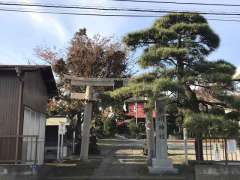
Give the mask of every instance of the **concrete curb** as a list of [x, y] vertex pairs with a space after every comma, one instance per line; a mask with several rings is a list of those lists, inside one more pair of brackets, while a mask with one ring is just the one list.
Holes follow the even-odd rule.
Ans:
[[53, 180], [51, 179], [58, 180], [73, 180], [77, 179], [82, 180], [80, 179], [97, 180], [113, 179], [122, 180], [126, 179], [133, 180], [137, 179], [140, 180], [159, 180], [157, 179], [166, 180], [184, 180], [187, 178], [184, 176], [174, 176], [161, 175], [157, 176], [100, 176], [98, 177], [94, 176], [88, 177], [90, 176], [82, 176], [64, 177], [48, 177], [43, 179]]

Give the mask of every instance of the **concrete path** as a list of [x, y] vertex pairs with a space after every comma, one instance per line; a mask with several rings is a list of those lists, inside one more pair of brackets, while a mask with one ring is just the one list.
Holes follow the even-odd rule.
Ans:
[[[105, 140], [100, 141], [100, 146], [104, 149], [103, 152], [104, 159], [100, 165], [95, 171], [93, 175], [93, 177], [100, 177], [107, 176], [121, 177], [125, 176], [127, 177], [132, 176], [136, 176], [135, 177], [140, 175], [146, 171], [145, 159], [142, 155], [142, 143], [138, 141], [131, 140], [115, 139], [117, 140], [112, 139], [114, 140]], [[108, 142], [112, 146], [107, 146]]]
[[125, 179], [134, 180], [157, 180], [155, 179], [162, 180], [183, 180], [186, 178], [182, 176], [176, 176], [172, 175], [166, 176], [167, 175], [161, 176], [157, 175], [153, 176], [148, 174], [148, 170], [146, 164], [146, 160], [144, 156], [142, 151], [144, 142], [142, 140], [128, 139], [116, 139], [101, 140], [99, 143], [103, 150], [103, 154], [104, 158], [99, 167], [94, 171], [93, 175], [87, 179], [117, 179], [121, 179], [127, 180]]
[[[106, 139], [98, 141], [101, 151], [101, 155], [94, 158], [97, 159], [96, 163], [93, 161], [94, 157], [89, 157], [93, 159], [88, 163], [87, 167], [94, 165], [95, 168], [91, 171], [91, 175], [86, 175], [86, 168], [84, 169], [78, 166], [69, 169], [68, 167], [61, 169], [55, 168], [57, 169], [53, 172], [58, 172], [58, 175], [54, 173], [55, 175], [44, 178], [44, 180], [76, 180], [74, 179], [83, 180], [115, 180], [151, 180], [184, 180], [186, 179], [184, 174], [172, 175], [162, 175], [164, 176], [156, 175], [149, 175], [145, 157], [144, 157], [142, 152], [144, 141], [140, 140], [120, 138], [114, 139]], [[187, 178], [187, 180], [193, 180], [193, 178]], [[66, 168], [66, 172], [62, 171]]]

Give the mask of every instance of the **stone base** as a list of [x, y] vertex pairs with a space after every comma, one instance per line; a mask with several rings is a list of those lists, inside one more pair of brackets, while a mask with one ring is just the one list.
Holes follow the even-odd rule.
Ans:
[[152, 162], [152, 166], [150, 166], [148, 167], [150, 175], [151, 174], [175, 174], [179, 171], [175, 168], [174, 168], [170, 159], [160, 159], [162, 160], [153, 159]]

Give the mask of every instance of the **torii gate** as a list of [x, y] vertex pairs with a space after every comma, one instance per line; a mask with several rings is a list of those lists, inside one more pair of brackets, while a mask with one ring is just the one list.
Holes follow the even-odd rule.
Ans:
[[75, 99], [87, 101], [86, 102], [84, 110], [84, 118], [83, 125], [82, 138], [81, 147], [80, 160], [88, 160], [89, 142], [89, 138], [91, 125], [92, 113], [92, 105], [93, 101], [97, 101], [98, 99], [97, 98], [93, 96], [93, 88], [96, 87], [113, 87], [117, 84], [115, 83], [121, 81], [123, 85], [127, 84], [128, 80], [129, 79], [123, 78], [85, 78], [72, 76], [68, 75], [64, 75], [64, 79], [66, 80], [70, 80], [71, 85], [74, 86], [86, 86], [86, 92], [84, 93], [71, 93], [71, 99]]
[[[67, 75], [63, 75], [65, 80], [70, 80], [71, 85], [76, 86], [86, 86], [86, 93], [71, 93], [71, 98], [74, 99], [85, 100], [86, 102], [84, 112], [84, 116], [82, 136], [80, 160], [88, 160], [89, 140], [90, 130], [92, 115], [92, 102], [97, 100], [93, 95], [93, 87], [114, 87], [116, 81], [122, 81], [122, 85], [126, 85], [129, 79], [117, 78], [86, 78], [76, 77]], [[156, 100], [155, 108], [157, 113], [156, 122], [156, 143], [155, 147], [156, 157], [152, 157], [152, 166], [149, 166], [150, 173], [157, 174], [166, 172], [177, 172], [177, 170], [173, 168], [172, 161], [168, 158], [167, 147], [167, 124], [165, 114], [165, 107], [164, 98]], [[151, 137], [149, 134], [149, 138]], [[149, 112], [148, 115], [149, 117]]]

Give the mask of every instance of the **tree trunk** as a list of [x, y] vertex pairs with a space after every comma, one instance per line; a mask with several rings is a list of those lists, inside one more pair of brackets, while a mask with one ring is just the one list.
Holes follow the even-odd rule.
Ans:
[[[193, 92], [189, 86], [185, 85], [184, 87], [186, 96], [188, 97], [188, 108], [193, 112], [198, 113], [200, 112], [199, 107], [199, 103], [195, 92]], [[195, 143], [196, 160], [201, 161], [203, 161], [204, 160], [203, 155], [203, 147], [202, 136], [200, 135], [198, 136], [196, 136]]]
[[77, 123], [75, 128], [76, 136], [80, 142], [81, 139], [82, 131], [82, 122], [83, 122], [81, 117], [78, 113], [77, 118]]
[[[191, 111], [196, 113], [200, 112], [199, 108], [199, 104], [197, 96], [195, 92], [191, 89], [190, 85], [189, 85], [184, 82], [183, 83], [184, 69], [184, 65], [182, 62], [184, 61], [181, 59], [180, 58], [177, 62], [177, 76], [179, 83], [181, 83], [183, 87], [184, 91], [184, 96], [188, 97], [187, 98], [187, 103], [185, 103], [185, 108], [186, 108]], [[200, 136], [195, 138], [195, 148], [196, 156], [196, 160], [203, 160], [203, 150], [202, 137]], [[181, 47], [181, 41], [179, 38], [178, 43], [178, 47]], [[178, 92], [178, 98], [180, 98], [180, 94]]]
[[201, 136], [197, 136], [195, 139], [195, 146], [196, 160], [199, 161], [203, 161], [204, 160], [203, 153], [203, 144], [202, 137]]
[[151, 161], [153, 157], [154, 145], [154, 135], [153, 128], [152, 115], [152, 111], [148, 111], [146, 114], [146, 133], [147, 149], [147, 160], [148, 164], [151, 164]]

